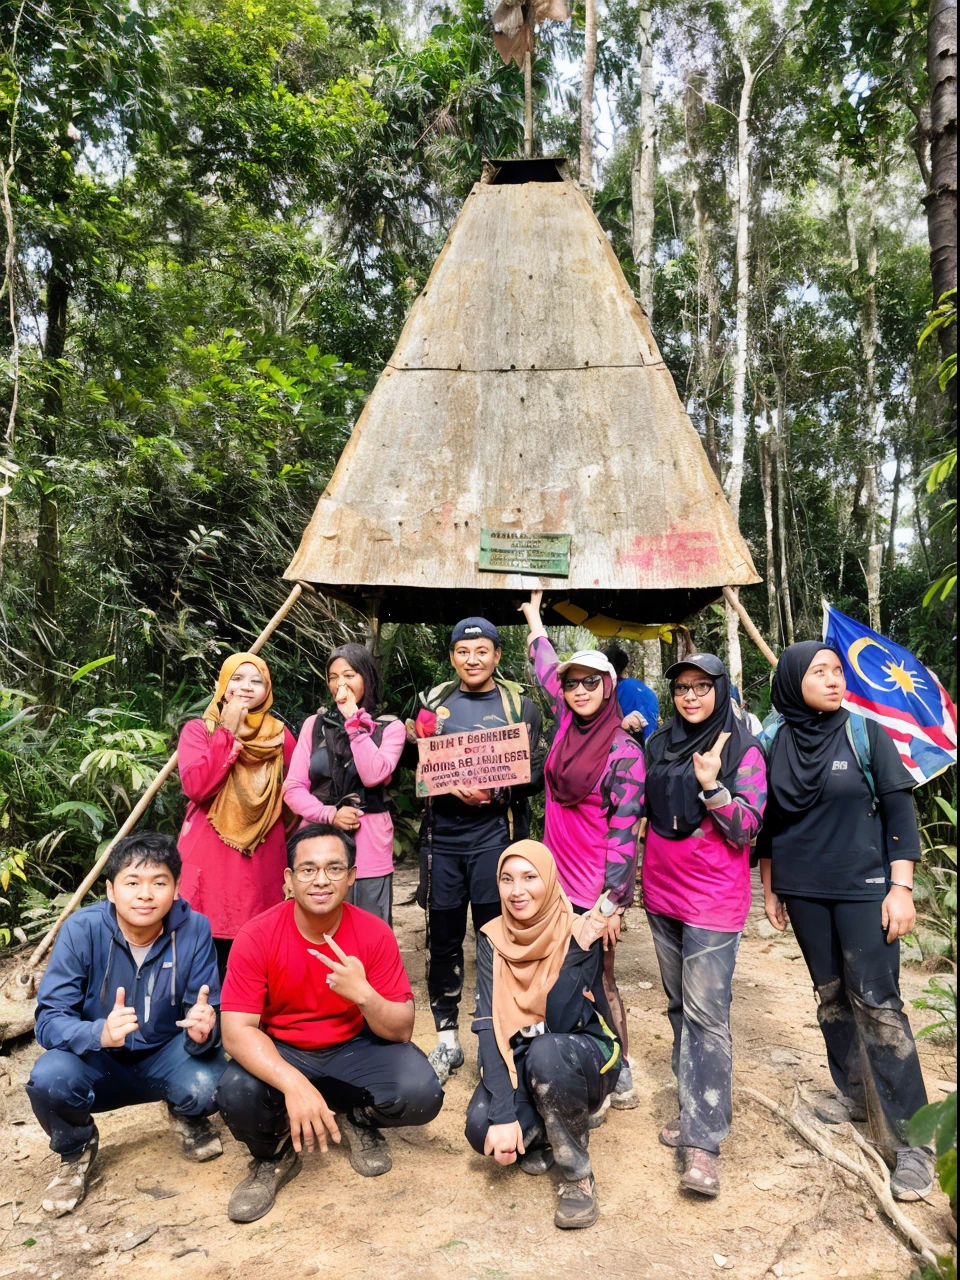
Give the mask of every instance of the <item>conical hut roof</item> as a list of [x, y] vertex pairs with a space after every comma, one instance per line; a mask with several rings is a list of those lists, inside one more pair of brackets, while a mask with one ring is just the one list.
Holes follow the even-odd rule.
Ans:
[[[556, 161], [502, 163], [474, 187], [405, 324], [399, 342], [363, 410], [285, 577], [309, 582], [356, 604], [378, 601], [381, 620], [448, 622], [475, 611], [498, 621], [517, 621], [517, 602], [540, 585], [554, 602], [567, 599], [589, 611], [639, 622], [676, 622], [718, 596], [723, 586], [758, 582], [751, 557], [638, 304], [589, 203]], [[480, 570], [481, 535], [487, 533], [570, 534], [569, 570], [564, 577]]]

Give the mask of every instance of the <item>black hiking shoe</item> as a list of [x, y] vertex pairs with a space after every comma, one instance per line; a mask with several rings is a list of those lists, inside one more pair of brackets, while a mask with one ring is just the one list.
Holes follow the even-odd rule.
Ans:
[[345, 1141], [351, 1166], [360, 1176], [375, 1177], [389, 1172], [392, 1167], [392, 1158], [387, 1141], [381, 1131], [369, 1119], [363, 1108], [355, 1108], [349, 1113], [337, 1113], [336, 1122]]
[[669, 1148], [676, 1149], [680, 1147], [681, 1127], [681, 1117], [678, 1115], [675, 1119], [664, 1125], [659, 1134], [658, 1139], [661, 1144]]
[[541, 1145], [527, 1152], [518, 1158], [519, 1168], [525, 1173], [531, 1176], [539, 1176], [547, 1173], [555, 1165], [555, 1158], [551, 1145]]
[[926, 1197], [933, 1190], [934, 1170], [934, 1161], [932, 1151], [926, 1147], [911, 1147], [898, 1150], [896, 1168], [890, 1178], [890, 1188], [894, 1199], [898, 1201], [913, 1201]]
[[230, 1220], [239, 1223], [249, 1223], [257, 1220], [267, 1214], [273, 1206], [278, 1192], [284, 1185], [298, 1175], [302, 1168], [302, 1161], [288, 1140], [279, 1153], [268, 1159], [253, 1159], [250, 1164], [250, 1173], [234, 1190], [228, 1203], [228, 1216]]
[[209, 1161], [223, 1154], [223, 1149], [220, 1135], [209, 1117], [192, 1117], [178, 1115], [168, 1106], [171, 1127], [180, 1136], [183, 1154], [186, 1158], [198, 1163]]
[[835, 1094], [823, 1094], [814, 1101], [813, 1109], [815, 1117], [826, 1124], [837, 1125], [850, 1121], [862, 1122], [868, 1119], [864, 1103], [838, 1092]]
[[70, 1213], [82, 1202], [89, 1188], [92, 1169], [98, 1152], [99, 1134], [95, 1127], [93, 1137], [78, 1155], [69, 1158], [62, 1157], [58, 1171], [45, 1190], [42, 1205], [43, 1211], [56, 1217]]
[[558, 1188], [559, 1200], [554, 1219], [555, 1226], [561, 1229], [572, 1230], [587, 1228], [595, 1224], [599, 1217], [600, 1209], [595, 1189], [595, 1181], [592, 1174], [577, 1181], [563, 1181]]
[[435, 1072], [441, 1085], [445, 1086], [449, 1079], [451, 1073], [464, 1065], [465, 1059], [463, 1050], [459, 1043], [452, 1049], [443, 1042], [438, 1042], [428, 1056], [428, 1061]]

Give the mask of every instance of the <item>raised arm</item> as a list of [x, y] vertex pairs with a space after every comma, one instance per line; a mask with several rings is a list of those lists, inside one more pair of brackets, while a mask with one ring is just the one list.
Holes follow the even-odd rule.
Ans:
[[732, 792], [723, 786], [716, 795], [708, 796], [704, 787], [704, 804], [711, 819], [727, 843], [737, 848], [749, 845], [759, 834], [767, 796], [765, 759], [760, 747], [751, 747], [740, 762]]
[[182, 729], [178, 744], [178, 767], [183, 791], [189, 800], [199, 803], [212, 799], [221, 789], [242, 748], [242, 742], [229, 730], [219, 725], [211, 735], [203, 719], [195, 719], [187, 722]]
[[407, 738], [403, 721], [394, 720], [384, 726], [379, 747], [372, 737], [376, 723], [365, 710], [360, 709], [344, 723], [350, 741], [351, 751], [361, 780], [366, 787], [373, 787], [389, 781], [399, 762]]

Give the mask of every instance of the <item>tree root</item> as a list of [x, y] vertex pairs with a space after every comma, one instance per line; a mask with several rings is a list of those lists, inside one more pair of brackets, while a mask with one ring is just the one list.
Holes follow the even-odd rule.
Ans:
[[837, 1128], [851, 1132], [858, 1148], [855, 1159], [831, 1142], [814, 1118], [801, 1111], [799, 1089], [795, 1088], [793, 1103], [788, 1109], [752, 1088], [740, 1086], [739, 1091], [760, 1104], [796, 1131], [806, 1142], [827, 1159], [867, 1184], [883, 1212], [915, 1250], [930, 1264], [939, 1271], [938, 1256], [950, 1254], [949, 1245], [936, 1245], [919, 1229], [894, 1200], [891, 1192], [889, 1171], [880, 1156], [849, 1122]]

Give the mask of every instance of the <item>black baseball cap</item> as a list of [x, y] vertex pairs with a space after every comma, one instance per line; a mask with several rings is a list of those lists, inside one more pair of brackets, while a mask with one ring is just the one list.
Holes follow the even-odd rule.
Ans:
[[498, 648], [502, 648], [502, 641], [496, 626], [486, 619], [479, 617], [470, 617], [460, 621], [454, 626], [450, 640], [451, 650], [460, 640], [472, 640], [484, 638], [489, 640]]
[[699, 670], [715, 679], [723, 677], [726, 673], [724, 663], [715, 655], [694, 653], [671, 665], [664, 674], [664, 678], [672, 681], [682, 669], [691, 667]]

